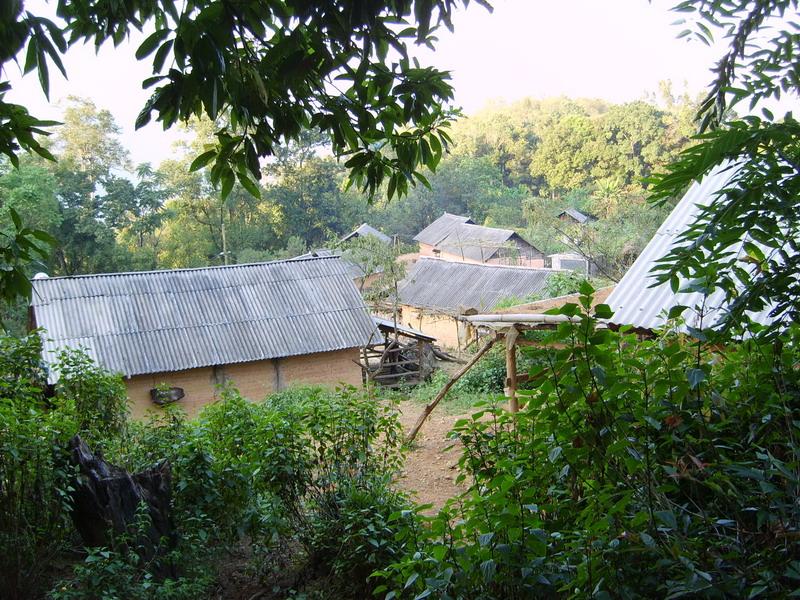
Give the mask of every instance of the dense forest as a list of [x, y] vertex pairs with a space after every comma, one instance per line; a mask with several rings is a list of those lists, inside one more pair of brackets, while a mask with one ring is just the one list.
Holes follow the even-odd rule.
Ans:
[[[194, 121], [171, 159], [159, 165], [132, 165], [112, 113], [84, 99], [72, 98], [49, 148], [58, 161], [54, 163], [32, 156], [24, 157], [18, 170], [4, 162], [0, 179], [0, 220], [10, 227], [9, 207], [25, 217], [27, 225], [50, 232], [60, 243], [50, 263], [39, 268], [53, 275], [185, 267], [260, 261], [293, 256], [312, 248], [330, 244], [365, 220], [406, 241], [444, 211], [470, 215], [477, 223], [516, 229], [547, 253], [568, 249], [611, 260], [613, 277], [621, 273], [664, 217], [664, 211], [646, 204], [646, 177], [669, 162], [686, 145], [693, 130], [694, 105], [687, 95], [676, 97], [667, 83], [658, 97], [618, 105], [600, 100], [557, 98], [491, 106], [471, 117], [459, 119], [451, 129], [452, 146], [435, 173], [429, 176], [430, 188], [420, 184], [405, 197], [387, 201], [384, 195], [369, 203], [362, 194], [346, 185], [347, 170], [327, 149], [321, 136], [309, 133], [264, 165], [259, 199], [237, 184], [224, 203], [211, 184], [206, 168], [190, 171], [191, 160], [214, 140], [214, 123]], [[577, 235], [564, 235], [553, 216], [570, 205], [598, 216], [598, 221]]]

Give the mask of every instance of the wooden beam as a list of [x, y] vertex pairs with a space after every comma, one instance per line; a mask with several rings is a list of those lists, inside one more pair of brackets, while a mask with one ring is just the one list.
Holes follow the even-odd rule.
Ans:
[[406, 443], [410, 443], [414, 440], [426, 419], [455, 383], [477, 363], [483, 355], [487, 353], [498, 339], [496, 337], [490, 339], [472, 358], [469, 362], [460, 369], [445, 385], [436, 396], [425, 408], [406, 439]]
[[519, 332], [515, 329], [512, 329], [506, 333], [506, 379], [505, 394], [509, 401], [509, 410], [513, 413], [519, 412], [519, 405], [516, 393], [517, 387], [516, 343]]

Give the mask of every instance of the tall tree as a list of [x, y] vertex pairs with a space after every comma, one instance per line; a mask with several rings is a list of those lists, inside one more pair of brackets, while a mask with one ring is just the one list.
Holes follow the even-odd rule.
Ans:
[[109, 219], [108, 195], [105, 185], [115, 186], [115, 171], [128, 167], [128, 154], [119, 141], [120, 130], [109, 111], [98, 108], [90, 101], [72, 97], [63, 117], [63, 121], [54, 138], [53, 148], [60, 158], [53, 169], [57, 184], [57, 192], [61, 214], [61, 222], [56, 237], [60, 242], [54, 257], [58, 272], [66, 275], [114, 270], [118, 265], [119, 259], [113, 224]]
[[542, 133], [540, 142], [530, 164], [531, 175], [535, 178], [541, 177], [545, 182], [545, 188], [553, 194], [578, 188], [590, 183], [592, 170], [596, 163], [597, 157], [592, 147], [592, 143], [598, 136], [597, 124], [586, 114], [569, 114], [563, 117], [553, 118]]
[[167, 215], [163, 205], [169, 194], [162, 174], [153, 170], [149, 164], [145, 163], [137, 166], [135, 182], [125, 177], [111, 176], [104, 183], [106, 194], [104, 203], [105, 207], [105, 222], [115, 230], [118, 242], [128, 255], [129, 264], [126, 268], [136, 270], [157, 268], [158, 264], [157, 257], [160, 238], [158, 234], [161, 224]]
[[0, 224], [0, 228], [9, 230], [14, 227], [8, 210], [12, 209], [24, 216], [25, 222], [28, 226], [55, 234], [61, 222], [61, 217], [56, 192], [56, 180], [52, 173], [42, 161], [29, 156], [22, 157], [18, 168], [14, 168], [6, 161], [0, 162]]

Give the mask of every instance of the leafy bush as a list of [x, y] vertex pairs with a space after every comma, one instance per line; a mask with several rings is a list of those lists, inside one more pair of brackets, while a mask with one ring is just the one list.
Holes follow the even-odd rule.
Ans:
[[547, 280], [545, 287], [542, 293], [542, 298], [552, 298], [572, 294], [579, 292], [581, 285], [586, 279], [586, 275], [573, 271], [553, 273]]
[[331, 574], [349, 587], [366, 594], [371, 584], [367, 578], [372, 571], [391, 562], [399, 554], [389, 516], [410, 506], [406, 498], [389, 488], [391, 477], [401, 467], [403, 436], [395, 405], [389, 401], [377, 402], [351, 386], [334, 392], [321, 388], [305, 388], [293, 389], [267, 399], [267, 406], [293, 415], [294, 428], [304, 432], [306, 447], [311, 449], [311, 468], [308, 472], [301, 504], [288, 504], [287, 512], [315, 570]]
[[78, 425], [78, 429], [85, 441], [97, 450], [101, 450], [104, 443], [124, 434], [124, 429], [127, 424], [128, 406], [127, 390], [120, 376], [108, 372], [101, 368], [82, 350], [67, 349], [59, 352], [55, 369], [59, 375], [57, 386], [57, 398], [62, 410], [73, 410]]
[[256, 560], [274, 564], [257, 564], [257, 570], [265, 575], [281, 565], [283, 557], [272, 552], [275, 548], [286, 551], [286, 540], [298, 539], [317, 570], [343, 575], [348, 570], [331, 544], [344, 544], [352, 568], [361, 555], [371, 563], [362, 570], [367, 576], [378, 563], [378, 557], [388, 556], [373, 549], [356, 551], [355, 536], [339, 538], [340, 527], [362, 532], [374, 526], [374, 521], [361, 523], [358, 518], [373, 518], [363, 508], [370, 498], [396, 508], [400, 497], [388, 490], [385, 479], [401, 466], [402, 431], [393, 404], [379, 403], [352, 387], [335, 391], [318, 387], [301, 387], [268, 397], [263, 403], [248, 402], [232, 388], [224, 389], [220, 401], [204, 408], [196, 420], [186, 421], [179, 412], [168, 412], [152, 424], [131, 424], [129, 439], [116, 449], [118, 460], [134, 470], [151, 464], [157, 458], [168, 458], [173, 469], [174, 517], [180, 531], [206, 536], [206, 543], [238, 543], [246, 537], [256, 552]]
[[318, 568], [332, 573], [337, 581], [345, 583], [351, 596], [368, 597], [375, 582], [369, 577], [374, 570], [379, 569], [399, 559], [403, 551], [403, 544], [399, 543], [395, 532], [401, 517], [406, 520], [412, 519], [412, 504], [407, 498], [390, 487], [391, 477], [374, 475], [367, 477], [346, 479], [316, 495], [311, 507], [308, 528], [301, 531], [301, 539], [310, 554], [310, 562]]
[[[506, 376], [505, 348], [500, 345], [496, 345], [469, 370], [453, 387], [453, 393], [503, 394]], [[541, 357], [523, 353], [518, 348], [517, 353], [517, 363], [519, 372], [528, 369], [541, 362]], [[524, 337], [531, 337], [539, 332], [526, 333]], [[525, 387], [524, 383], [521, 387]]]
[[[203, 568], [201, 556], [205, 551], [203, 540], [184, 536], [179, 547], [159, 561], [146, 563], [134, 549], [135, 534], [116, 541], [116, 551], [105, 548], [89, 548], [84, 561], [74, 566], [72, 577], [58, 583], [49, 593], [50, 600], [76, 600], [97, 599], [120, 600], [191, 600], [204, 596], [213, 580], [207, 569]], [[184, 572], [181, 576], [158, 576], [158, 568], [178, 563]], [[137, 513], [137, 526], [140, 536], [144, 535], [149, 525], [146, 509]]]
[[[793, 326], [777, 345], [753, 339], [721, 346], [689, 341], [674, 335], [643, 341], [633, 334], [596, 328], [596, 319], [572, 304], [560, 312], [581, 318], [579, 323], [563, 323], [550, 338], [566, 348], [527, 348], [544, 366], [531, 370], [541, 385], [526, 394], [527, 405], [516, 415], [492, 407], [456, 424], [455, 434], [465, 446], [459, 468], [470, 489], [422, 527], [400, 527], [397, 540], [409, 548], [403, 558], [379, 573], [391, 597], [509, 598], [786, 597], [800, 582], [800, 496], [800, 446], [800, 372], [797, 368], [800, 328]], [[591, 288], [584, 286], [580, 304], [588, 312]], [[597, 306], [597, 317], [609, 317], [608, 306]]]
[[505, 356], [505, 350], [498, 345], [480, 359], [476, 365], [465, 374], [461, 378], [453, 387], [454, 393], [483, 393], [502, 394], [505, 384], [506, 373]]
[[59, 411], [46, 411], [44, 398], [45, 375], [40, 365], [41, 341], [36, 333], [23, 338], [0, 336], [0, 597], [13, 599], [33, 596], [43, 584], [48, 564], [62, 548], [69, 529], [70, 485], [71, 472], [67, 468], [63, 450], [75, 427], [68, 416]]

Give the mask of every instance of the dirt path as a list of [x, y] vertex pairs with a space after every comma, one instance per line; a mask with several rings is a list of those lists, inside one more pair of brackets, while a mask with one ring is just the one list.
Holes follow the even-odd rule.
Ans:
[[[463, 491], [463, 487], [456, 485], [455, 480], [458, 473], [456, 466], [460, 453], [459, 445], [447, 450], [454, 443], [447, 436], [453, 425], [463, 415], [450, 415], [434, 410], [420, 431], [415, 441], [415, 447], [407, 454], [404, 472], [398, 483], [400, 488], [411, 493], [419, 504], [433, 504], [432, 512], [438, 511], [447, 499]], [[411, 429], [424, 408], [422, 404], [405, 401], [400, 403], [401, 422], [406, 432]]]

